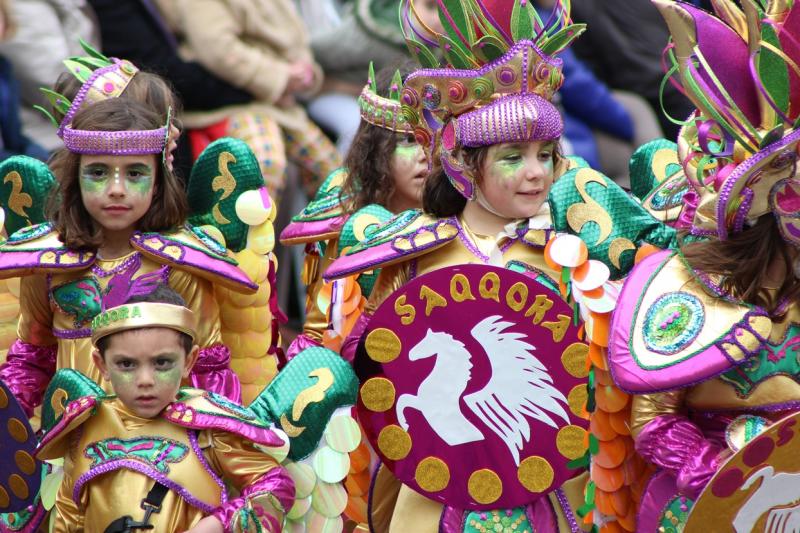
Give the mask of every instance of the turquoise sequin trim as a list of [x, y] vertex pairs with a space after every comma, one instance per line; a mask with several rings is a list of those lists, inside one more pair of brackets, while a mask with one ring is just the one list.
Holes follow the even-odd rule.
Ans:
[[206, 231], [199, 227], [191, 226], [191, 230], [194, 235], [205, 245], [212, 251], [220, 255], [226, 255], [226, 251], [225, 247], [220, 244], [217, 240], [212, 237]]
[[664, 511], [659, 521], [659, 527], [657, 531], [660, 533], [679, 533], [683, 532], [691, 508], [694, 502], [690, 499], [681, 496], [673, 499], [668, 505]]
[[645, 316], [643, 337], [647, 348], [653, 352], [668, 355], [674, 354], [686, 348], [697, 336], [703, 327], [705, 318], [704, 306], [696, 296], [683, 292], [672, 292], [659, 297], [648, 309]]
[[486, 533], [490, 532], [505, 533], [531, 533], [533, 529], [522, 507], [516, 509], [484, 511], [472, 511], [466, 518], [464, 525], [464, 533]]
[[53, 231], [52, 225], [48, 223], [43, 223], [23, 228], [12, 234], [7, 240], [7, 244], [16, 244], [37, 239]]

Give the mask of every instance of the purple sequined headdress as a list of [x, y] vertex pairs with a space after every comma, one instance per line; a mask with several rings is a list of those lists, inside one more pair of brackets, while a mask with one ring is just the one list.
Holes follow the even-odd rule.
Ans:
[[[554, 57], [583, 31], [584, 26], [570, 23], [568, 2], [558, 2], [549, 20], [543, 21], [527, 0], [440, 0], [439, 16], [447, 34], [437, 34], [416, 15], [412, 0], [404, 0], [401, 15], [409, 50], [425, 68], [407, 77], [401, 97], [404, 113], [418, 141], [432, 155], [438, 147], [443, 168], [455, 188], [468, 199], [474, 199], [476, 192], [474, 177], [457, 156], [459, 147], [477, 147], [519, 141], [555, 140], [563, 133], [563, 122], [560, 113], [550, 101], [563, 82], [560, 59]], [[446, 61], [443, 69], [431, 48], [437, 45]]]
[[760, 3], [742, 2], [740, 7], [730, 0], [714, 0], [715, 15], [687, 3], [665, 0], [653, 0], [669, 26], [673, 41], [667, 55], [678, 84], [697, 109], [685, 123], [678, 138], [678, 156], [692, 191], [685, 196], [682, 218], [693, 234], [711, 236], [724, 240], [741, 231], [771, 211], [777, 218], [780, 230], [786, 240], [800, 246], [800, 181], [796, 177], [800, 130], [800, 3], [789, 0], [767, 0]]
[[57, 135], [62, 138], [67, 149], [74, 153], [85, 155], [141, 155], [162, 153], [166, 145], [169, 128], [169, 118], [166, 126], [154, 130], [136, 131], [85, 131], [72, 129], [72, 122], [75, 116], [80, 110], [93, 103], [118, 97], [123, 93], [139, 70], [130, 61], [107, 57], [82, 40], [81, 45], [88, 56], [82, 57], [72, 57], [64, 61], [65, 68], [83, 84], [71, 102], [66, 96], [49, 89], [41, 89], [54, 109], [65, 116], [60, 122], [47, 110], [39, 106], [35, 106], [45, 114], [58, 126]]

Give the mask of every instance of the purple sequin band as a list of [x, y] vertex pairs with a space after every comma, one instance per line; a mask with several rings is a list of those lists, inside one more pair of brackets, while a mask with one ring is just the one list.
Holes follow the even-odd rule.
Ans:
[[580, 533], [581, 529], [578, 524], [565, 494], [562, 489], [559, 488], [554, 491], [562, 511], [569, 524], [572, 533]]
[[167, 144], [167, 126], [152, 130], [126, 131], [98, 131], [76, 130], [67, 125], [63, 133], [63, 139], [66, 147], [70, 152], [83, 155], [115, 155], [119, 156], [157, 154], [161, 153]]
[[225, 505], [228, 501], [228, 494], [224, 482], [210, 466], [198, 442], [198, 435], [196, 431], [188, 431], [191, 446], [194, 452], [209, 475], [220, 488], [221, 492], [221, 498], [220, 505]]
[[456, 134], [462, 146], [473, 147], [489, 146], [509, 142], [553, 140], [561, 136], [563, 129], [563, 122], [559, 112], [552, 103], [533, 93], [507, 95], [486, 106], [459, 116], [456, 123]]
[[144, 464], [134, 460], [124, 459], [101, 464], [91, 469], [79, 477], [73, 488], [73, 501], [78, 505], [80, 501], [81, 490], [86, 483], [96, 477], [120, 469], [127, 469], [136, 471], [160, 483], [181, 496], [186, 502], [207, 514], [212, 513], [217, 507], [208, 504], [197, 498], [186, 488], [180, 485], [165, 475], [155, 470]]

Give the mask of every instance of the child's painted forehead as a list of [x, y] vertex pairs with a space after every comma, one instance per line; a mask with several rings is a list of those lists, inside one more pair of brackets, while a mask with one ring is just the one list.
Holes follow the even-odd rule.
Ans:
[[98, 165], [110, 167], [126, 168], [134, 166], [146, 166], [154, 168], [156, 161], [156, 156], [151, 154], [143, 155], [128, 155], [124, 156], [104, 155], [81, 155], [80, 160], [80, 166], [85, 167], [91, 165]]
[[108, 336], [105, 352], [106, 356], [123, 355], [128, 358], [145, 360], [162, 355], [172, 354], [185, 356], [186, 352], [179, 332], [169, 328], [161, 327], [150, 327], [123, 331]]

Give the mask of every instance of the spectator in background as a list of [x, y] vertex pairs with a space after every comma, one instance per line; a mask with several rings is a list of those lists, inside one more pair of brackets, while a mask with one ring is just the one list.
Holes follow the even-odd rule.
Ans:
[[308, 113], [321, 126], [335, 135], [340, 153], [346, 153], [360, 123], [360, 114], [357, 99], [364, 85], [363, 77], [371, 61], [380, 70], [407, 57], [403, 36], [397, 18], [398, 0], [299, 0], [300, 11], [310, 31], [312, 48], [314, 56], [324, 70], [325, 78], [319, 93], [308, 102]]
[[[214, 110], [227, 106], [247, 103], [253, 100], [252, 94], [217, 77], [197, 62], [184, 60], [178, 55], [177, 42], [152, 0], [88, 0], [96, 15], [100, 29], [102, 50], [106, 55], [128, 59], [139, 67], [161, 75], [171, 83], [185, 111]], [[192, 153], [185, 130], [181, 136], [175, 156], [175, 172], [186, 180], [192, 163]]]
[[322, 69], [313, 59], [304, 24], [291, 0], [159, 0], [159, 6], [183, 41], [181, 51], [188, 58], [194, 59], [222, 79], [252, 94], [256, 100], [246, 105], [204, 113], [186, 113], [183, 118], [187, 127], [215, 125], [225, 134], [245, 140], [256, 154], [270, 195], [279, 206], [285, 186], [287, 158], [300, 167], [306, 194], [311, 198], [327, 175], [341, 165], [341, 157], [333, 144], [306, 114], [299, 101], [316, 92], [322, 84]]
[[[18, 85], [13, 73], [13, 67], [9, 61], [0, 54], [0, 160], [19, 154], [31, 156], [46, 161], [49, 152], [23, 134], [19, 114], [20, 103]], [[0, 42], [13, 35], [16, 29], [16, 24], [10, 13], [9, 0], [0, 0]]]
[[[672, 123], [662, 112], [659, 98], [660, 88], [664, 74], [661, 64], [661, 53], [667, 44], [669, 36], [664, 20], [649, 0], [572, 0], [572, 19], [588, 24], [588, 29], [572, 46], [575, 54], [588, 64], [596, 76], [610, 87], [639, 95], [644, 98], [656, 113], [665, 136], [670, 139], [676, 139], [678, 126]], [[665, 111], [676, 120], [685, 120], [693, 110], [688, 100], [671, 84], [667, 83], [664, 88], [663, 101]]]
[[24, 134], [51, 152], [62, 147], [63, 143], [56, 135], [54, 126], [43, 114], [33, 109], [34, 104], [48, 108], [47, 99], [39, 92], [39, 87], [52, 87], [64, 69], [63, 60], [68, 57], [84, 55], [78, 39], [82, 39], [99, 48], [99, 32], [92, 12], [85, 0], [14, 0], [11, 4], [12, 17], [18, 23], [16, 33], [0, 44], [0, 52], [13, 66], [15, 76], [19, 83], [22, 107], [20, 113]]

